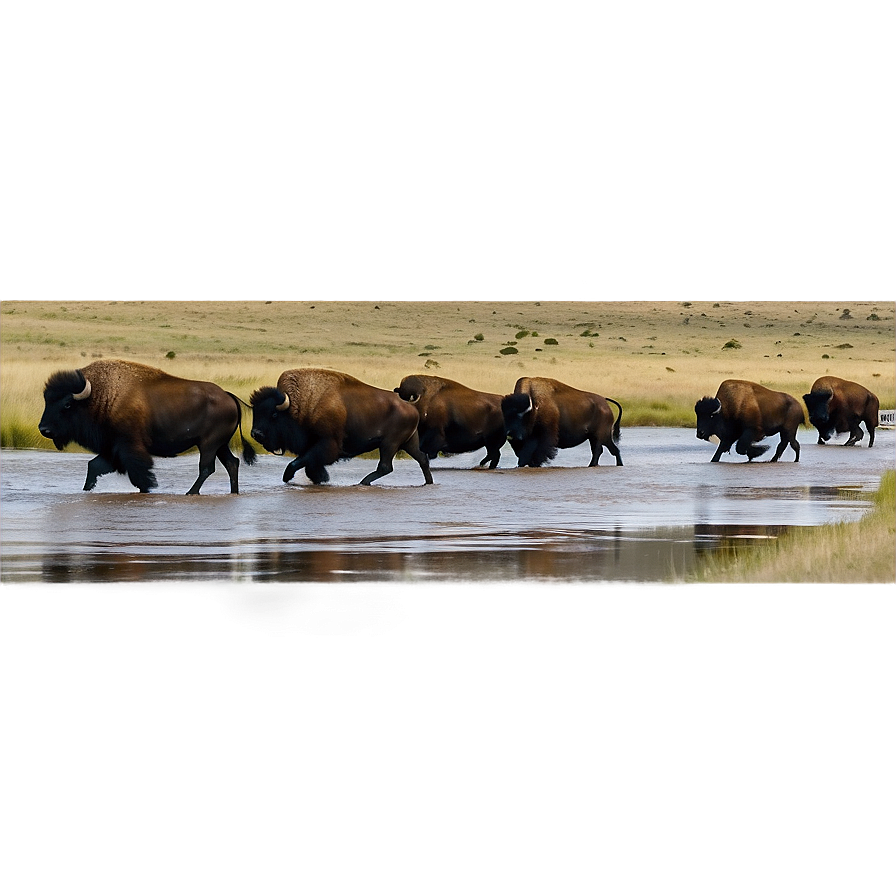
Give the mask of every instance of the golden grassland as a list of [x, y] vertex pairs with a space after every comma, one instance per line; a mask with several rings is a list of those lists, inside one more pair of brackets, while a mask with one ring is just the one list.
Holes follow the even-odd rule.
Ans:
[[247, 401], [254, 388], [274, 384], [284, 368], [316, 366], [341, 370], [379, 387], [393, 389], [406, 374], [426, 372], [451, 378], [477, 389], [505, 394], [521, 375], [548, 376], [617, 399], [624, 407], [623, 425], [694, 425], [693, 403], [729, 377], [749, 379], [801, 397], [819, 375], [832, 374], [863, 383], [880, 396], [882, 408], [896, 404], [896, 350], [894, 343], [895, 304], [863, 302], [825, 303], [801, 302], [438, 302], [3, 302], [0, 308], [0, 444], [5, 447], [49, 447], [35, 430], [42, 411], [42, 386], [52, 371], [81, 367], [98, 358], [124, 358], [158, 366], [177, 376], [214, 381]]
[[860, 520], [789, 531], [774, 541], [729, 555], [708, 555], [692, 579], [697, 582], [806, 583], [887, 583], [896, 581], [896, 472], [888, 471], [883, 476], [870, 511]]

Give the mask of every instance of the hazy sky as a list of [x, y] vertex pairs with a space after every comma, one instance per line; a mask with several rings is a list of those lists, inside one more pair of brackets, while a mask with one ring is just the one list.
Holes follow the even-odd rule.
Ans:
[[4, 297], [126, 299], [178, 298], [453, 299], [889, 299], [893, 297], [894, 120], [890, 88], [896, 79], [884, 4], [708, 3], [551, 4], [281, 3], [261, 7], [177, 2], [130, 9], [114, 3], [20, 4], [6, 12], [3, 41]]

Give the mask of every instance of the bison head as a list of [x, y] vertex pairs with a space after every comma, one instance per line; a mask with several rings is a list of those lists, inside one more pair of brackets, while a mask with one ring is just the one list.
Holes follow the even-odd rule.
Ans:
[[534, 407], [531, 396], [527, 393], [514, 393], [502, 397], [501, 408], [508, 437], [512, 441], [525, 439], [532, 431], [534, 423]]
[[834, 427], [830, 422], [829, 411], [829, 403], [834, 393], [828, 389], [814, 391], [804, 395], [803, 399], [809, 412], [809, 422], [816, 427], [823, 439], [827, 440], [833, 435]]
[[79, 433], [84, 427], [85, 421], [81, 419], [87, 409], [86, 400], [90, 397], [92, 389], [91, 384], [80, 370], [57, 372], [50, 377], [45, 385], [44, 392], [45, 407], [38, 426], [41, 435], [52, 440], [57, 450], [61, 450], [72, 441], [77, 441]]
[[255, 391], [250, 398], [253, 415], [251, 435], [257, 441], [269, 452], [281, 454], [286, 450], [296, 451], [295, 440], [296, 424], [289, 413], [290, 397], [275, 387], [264, 387]]
[[697, 438], [708, 441], [712, 435], [719, 435], [723, 424], [723, 420], [721, 415], [722, 405], [718, 398], [705, 397], [695, 404], [695, 411], [697, 419], [696, 434]]
[[419, 377], [411, 375], [403, 378], [399, 387], [395, 388], [394, 390], [402, 400], [412, 403], [416, 403], [422, 396], [426, 388], [424, 383]]

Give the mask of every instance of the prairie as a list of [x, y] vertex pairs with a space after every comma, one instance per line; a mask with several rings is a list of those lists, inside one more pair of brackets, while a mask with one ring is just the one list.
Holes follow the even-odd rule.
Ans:
[[727, 377], [746, 378], [800, 397], [818, 376], [829, 373], [863, 383], [879, 395], [883, 408], [896, 404], [895, 305], [866, 302], [507, 302], [215, 302], [69, 302], [3, 301], [0, 311], [0, 443], [4, 447], [48, 447], [35, 428], [42, 411], [42, 387], [50, 372], [83, 366], [97, 358], [126, 358], [158, 366], [177, 376], [215, 381], [247, 401], [254, 388], [274, 383], [283, 369], [313, 365], [342, 370], [372, 384], [392, 390], [409, 372], [432, 372], [485, 391], [508, 393], [520, 375], [549, 376], [618, 400], [624, 407], [623, 425], [694, 425], [693, 404]]

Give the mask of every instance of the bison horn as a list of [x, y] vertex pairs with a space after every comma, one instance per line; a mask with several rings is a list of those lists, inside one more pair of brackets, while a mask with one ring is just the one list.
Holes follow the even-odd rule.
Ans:
[[278, 411], [283, 411], [287, 409], [290, 405], [290, 401], [289, 396], [283, 393], [285, 397], [283, 402], [274, 408]]
[[716, 399], [718, 406], [712, 413], [712, 417], [720, 412], [722, 408], [722, 404], [720, 400]]
[[523, 416], [533, 410], [534, 406], [532, 400], [531, 395], [527, 396], [528, 400], [528, 405], [522, 413]]
[[72, 398], [77, 401], [86, 399], [90, 396], [92, 389], [90, 381], [85, 378], [85, 385], [84, 389], [80, 392], [76, 394], [73, 393]]

